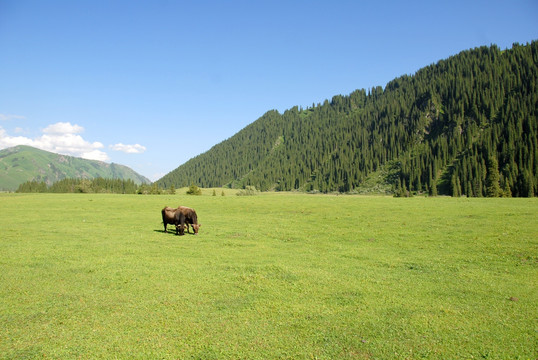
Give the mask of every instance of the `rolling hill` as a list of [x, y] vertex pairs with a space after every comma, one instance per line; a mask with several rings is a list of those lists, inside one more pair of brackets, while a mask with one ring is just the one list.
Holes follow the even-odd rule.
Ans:
[[59, 180], [67, 178], [82, 178], [91, 179], [99, 177], [104, 178], [115, 179], [132, 180], [135, 184], [150, 183], [150, 180], [132, 170], [125, 166], [112, 163], [110, 164], [104, 162], [57, 154], [41, 150], [31, 147], [22, 145], [6, 149], [0, 151], [0, 191], [13, 191], [17, 189], [20, 184], [29, 181], [43, 181], [49, 185]]
[[181, 187], [193, 184], [205, 187], [225, 186], [236, 187], [253, 186], [260, 190], [343, 192], [386, 191], [405, 196], [414, 193], [444, 194], [456, 196], [534, 196], [538, 191], [538, 41], [526, 45], [514, 44], [511, 49], [501, 50], [495, 45], [468, 50], [420, 69], [415, 74], [400, 76], [383, 87], [357, 90], [346, 96], [339, 95], [306, 109], [295, 107], [284, 112], [270, 111], [231, 137], [177, 168], [156, 182], [161, 187]]

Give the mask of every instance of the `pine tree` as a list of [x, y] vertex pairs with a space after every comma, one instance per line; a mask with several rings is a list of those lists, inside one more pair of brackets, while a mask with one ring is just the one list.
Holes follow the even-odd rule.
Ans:
[[432, 182], [432, 184], [430, 188], [430, 195], [433, 196], [438, 196], [437, 184], [436, 186], [435, 182]]
[[499, 178], [498, 163], [496, 158], [490, 157], [488, 163], [486, 181], [486, 197], [497, 197], [502, 196], [502, 192], [500, 188]]
[[512, 193], [509, 184], [505, 180], [503, 189], [502, 194], [503, 197], [512, 197]]

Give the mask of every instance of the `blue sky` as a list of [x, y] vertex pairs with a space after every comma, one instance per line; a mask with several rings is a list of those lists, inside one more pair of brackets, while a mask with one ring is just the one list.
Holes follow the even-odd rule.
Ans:
[[383, 86], [392, 79], [473, 47], [495, 44], [504, 50], [516, 42], [524, 44], [538, 38], [538, 1], [339, 1], [260, 1], [68, 0], [0, 0], [0, 149], [20, 144], [26, 144], [61, 153], [123, 164], [154, 180], [234, 134], [273, 108], [281, 112], [294, 106], [308, 107], [340, 94], [346, 95], [357, 89]]

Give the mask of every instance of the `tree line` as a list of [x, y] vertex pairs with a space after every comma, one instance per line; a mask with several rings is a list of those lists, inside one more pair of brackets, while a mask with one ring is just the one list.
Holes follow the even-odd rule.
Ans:
[[203, 187], [243, 187], [252, 186], [261, 191], [273, 190], [282, 191], [296, 190], [328, 192], [355, 192], [366, 186], [374, 175], [379, 184], [389, 185], [392, 192], [402, 196], [415, 193], [440, 194], [456, 196], [510, 196], [525, 197], [538, 195], [538, 115], [538, 41], [526, 45], [514, 44], [511, 49], [501, 50], [496, 45], [468, 50], [419, 70], [413, 75], [400, 76], [385, 86], [358, 90], [346, 96], [339, 95], [306, 109], [295, 107], [284, 112], [270, 111], [235, 135], [177, 168], [157, 182], [163, 189], [170, 186], [183, 187], [193, 183]]
[[152, 194], [175, 193], [175, 189], [172, 188], [167, 190], [160, 189], [156, 184], [145, 184], [137, 185], [133, 180], [96, 178], [91, 179], [71, 178], [66, 178], [49, 185], [43, 181], [38, 181], [34, 180], [25, 182], [19, 186], [16, 192], [21, 193], [104, 193], [127, 194]]

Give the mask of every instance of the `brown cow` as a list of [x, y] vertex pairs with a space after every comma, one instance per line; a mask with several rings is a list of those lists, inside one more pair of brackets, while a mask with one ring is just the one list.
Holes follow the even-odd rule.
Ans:
[[200, 227], [202, 226], [198, 222], [197, 215], [195, 210], [191, 208], [183, 206], [178, 206], [178, 210], [182, 212], [185, 217], [186, 228], [188, 233], [190, 233], [189, 228], [189, 223], [193, 229], [194, 235], [197, 235]]
[[167, 232], [167, 224], [171, 224], [175, 225], [176, 229], [176, 235], [184, 235], [184, 232], [186, 221], [185, 215], [178, 209], [175, 209], [170, 207], [166, 207], [162, 209], [162, 215], [164, 227], [164, 232]]

